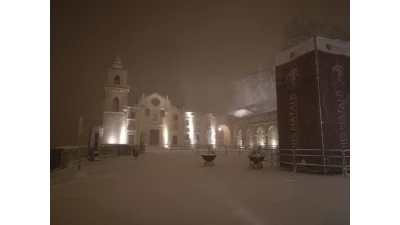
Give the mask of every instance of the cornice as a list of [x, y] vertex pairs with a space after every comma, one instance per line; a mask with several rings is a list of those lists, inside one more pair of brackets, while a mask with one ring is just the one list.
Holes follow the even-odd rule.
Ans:
[[107, 85], [104, 87], [104, 91], [109, 92], [129, 92], [130, 90], [130, 86], [120, 85]]

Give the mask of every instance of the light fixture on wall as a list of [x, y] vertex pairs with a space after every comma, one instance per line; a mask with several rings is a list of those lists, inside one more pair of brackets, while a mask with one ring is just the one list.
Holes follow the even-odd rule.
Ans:
[[221, 131], [223, 129], [220, 127], [219, 126], [218, 131]]

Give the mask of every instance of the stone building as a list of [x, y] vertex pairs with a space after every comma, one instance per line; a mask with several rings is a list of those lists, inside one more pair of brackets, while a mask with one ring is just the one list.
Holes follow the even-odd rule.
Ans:
[[278, 147], [278, 131], [276, 109], [276, 100], [275, 77], [274, 71], [262, 70], [258, 71], [232, 83], [234, 90], [234, 105], [229, 115], [218, 115], [210, 113], [193, 112], [175, 107], [169, 97], [155, 93], [148, 95], [143, 94], [137, 102], [130, 104], [128, 97], [130, 87], [128, 83], [128, 71], [124, 68], [118, 55], [112, 67], [108, 68], [107, 83], [104, 87], [104, 112], [99, 125], [92, 132], [92, 141], [95, 133], [99, 133], [100, 143], [107, 144], [139, 144], [142, 136], [146, 145], [169, 147], [176, 146], [201, 145], [211, 144], [219, 146], [240, 146], [244, 147], [267, 146], [273, 148]]
[[212, 114], [207, 114], [196, 112], [190, 112], [178, 109], [172, 105], [171, 101], [168, 96], [164, 97], [156, 93], [147, 96], [143, 95], [137, 103], [132, 106], [123, 107], [123, 111], [127, 114], [127, 143], [132, 144], [137, 144], [140, 140], [140, 135], [143, 135], [145, 144], [148, 145], [155, 145], [167, 147], [176, 146], [194, 145], [216, 144], [215, 136], [217, 123], [216, 122], [217, 116]]
[[127, 134], [126, 130], [127, 122], [127, 115], [123, 107], [128, 105], [128, 95], [131, 87], [127, 83], [128, 75], [128, 71], [123, 68], [120, 58], [117, 56], [112, 67], [108, 69], [107, 83], [104, 87], [104, 101], [103, 126], [103, 133], [102, 137], [103, 143], [111, 144], [122, 143], [127, 143]]
[[237, 146], [247, 147], [266, 146], [270, 148], [277, 148], [279, 144], [277, 119], [275, 74], [273, 70], [269, 71], [264, 69], [249, 75], [242, 79], [232, 82], [232, 84], [234, 91], [234, 106], [230, 113], [234, 118], [232, 122], [233, 126], [234, 139], [233, 144]]
[[174, 106], [168, 96], [162, 96], [156, 93], [146, 96], [143, 94], [141, 98], [133, 104], [129, 104], [128, 97], [130, 87], [128, 84], [128, 71], [124, 69], [119, 56], [117, 56], [112, 67], [108, 69], [107, 83], [104, 87], [104, 108], [102, 124], [94, 130], [92, 137], [97, 131], [101, 138], [100, 142], [104, 144], [139, 144], [142, 135], [145, 145], [151, 145], [169, 147], [173, 146], [196, 145], [214, 144], [227, 145], [231, 145], [231, 132], [227, 125], [222, 123], [227, 121], [224, 116], [197, 112], [192, 112], [181, 110]]

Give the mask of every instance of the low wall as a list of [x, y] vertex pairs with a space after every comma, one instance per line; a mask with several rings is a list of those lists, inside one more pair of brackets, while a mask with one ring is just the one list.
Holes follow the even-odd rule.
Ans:
[[[65, 168], [72, 164], [79, 162], [79, 157], [81, 161], [88, 160], [95, 148], [91, 146], [89, 150], [87, 145], [81, 147], [80, 158], [79, 155], [79, 146], [68, 146], [60, 147], [53, 149], [51, 149], [50, 154], [50, 158], [51, 170]], [[117, 144], [109, 145], [98, 145], [99, 158], [113, 158], [117, 157], [122, 156], [132, 155], [135, 148], [141, 148], [137, 145]], [[144, 148], [140, 153], [145, 153]]]

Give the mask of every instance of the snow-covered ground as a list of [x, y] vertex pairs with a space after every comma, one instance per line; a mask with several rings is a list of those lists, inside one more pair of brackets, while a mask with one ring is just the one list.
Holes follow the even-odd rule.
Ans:
[[51, 174], [51, 225], [71, 224], [76, 225], [109, 225], [113, 224], [140, 225], [228, 225], [233, 224], [264, 225], [317, 225], [330, 225], [350, 224], [350, 180], [339, 176], [325, 176], [305, 174], [295, 174], [270, 167], [266, 162], [262, 170], [249, 170], [247, 156], [231, 153], [218, 155], [213, 168], [204, 168], [202, 158], [194, 152], [163, 151], [162, 152], [153, 151], [140, 155], [136, 161], [131, 157], [122, 157], [115, 159], [107, 159], [100, 162], [82, 162], [81, 172], [77, 173], [77, 164], [63, 170], [56, 171]]

